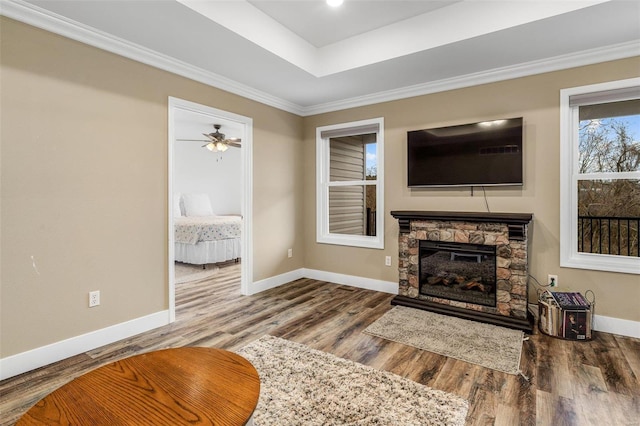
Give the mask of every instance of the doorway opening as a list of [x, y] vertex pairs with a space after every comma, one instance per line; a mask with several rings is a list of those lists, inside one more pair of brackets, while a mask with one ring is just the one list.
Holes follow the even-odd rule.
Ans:
[[[236, 226], [240, 226], [239, 247], [241, 277], [240, 282], [240, 292], [244, 295], [249, 295], [249, 286], [253, 279], [252, 256], [252, 130], [252, 119], [208, 106], [176, 98], [169, 97], [168, 104], [168, 241], [169, 322], [176, 321], [176, 299], [175, 295], [176, 283], [176, 245], [175, 221], [181, 214], [176, 212], [175, 207], [185, 209], [183, 197], [176, 193], [176, 189], [184, 186], [184, 175], [178, 182], [176, 159], [191, 155], [191, 160], [195, 163], [202, 161], [218, 167], [217, 172], [208, 171], [202, 182], [197, 182], [197, 176], [190, 176], [194, 183], [190, 192], [192, 208], [197, 210], [203, 208], [202, 199], [217, 201], [218, 212], [212, 211], [212, 216], [240, 216], [241, 220]], [[206, 139], [205, 133], [215, 132], [214, 125], [220, 125], [220, 131], [227, 133], [227, 137], [233, 137], [241, 140], [241, 145], [222, 152], [213, 152], [200, 145], [206, 145], [198, 139]], [[186, 151], [186, 146], [177, 144], [192, 144]]]

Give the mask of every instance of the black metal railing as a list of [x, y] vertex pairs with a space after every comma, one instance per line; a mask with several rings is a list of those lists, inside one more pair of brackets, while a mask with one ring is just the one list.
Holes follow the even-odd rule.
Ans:
[[371, 209], [372, 208], [366, 208], [366, 235], [369, 236], [375, 236], [376, 234], [376, 211]]
[[640, 257], [640, 252], [639, 248], [640, 242], [639, 234], [640, 224], [640, 217], [618, 217], [596, 216], [578, 216], [578, 247], [580, 252], [616, 255], [625, 256], [636, 256]]

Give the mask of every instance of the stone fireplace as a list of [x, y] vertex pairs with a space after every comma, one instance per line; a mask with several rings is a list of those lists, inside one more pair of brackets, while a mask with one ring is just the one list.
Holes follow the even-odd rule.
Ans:
[[527, 229], [532, 218], [532, 214], [436, 212], [416, 211], [391, 211], [392, 216], [399, 220], [400, 229], [399, 242], [399, 295], [392, 300], [393, 304], [402, 305], [523, 330], [532, 332], [533, 320], [527, 308], [528, 299]]

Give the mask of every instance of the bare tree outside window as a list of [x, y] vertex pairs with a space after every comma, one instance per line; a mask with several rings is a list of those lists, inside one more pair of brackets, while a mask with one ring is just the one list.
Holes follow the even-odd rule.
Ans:
[[[578, 177], [578, 251], [582, 252], [626, 256], [640, 256], [638, 230], [640, 226], [640, 180], [625, 178], [623, 173], [640, 171], [640, 114], [635, 114], [616, 117], [603, 117], [582, 119], [582, 110], [579, 126], [579, 174], [584, 175], [597, 175], [583, 179]], [[607, 178], [597, 179], [599, 173], [607, 173]], [[621, 174], [619, 179], [610, 173]]]
[[640, 171], [640, 136], [632, 133], [632, 126], [637, 124], [640, 119], [640, 115], [636, 115], [618, 118], [580, 120], [579, 139], [579, 173], [584, 174], [588, 173], [615, 172]]

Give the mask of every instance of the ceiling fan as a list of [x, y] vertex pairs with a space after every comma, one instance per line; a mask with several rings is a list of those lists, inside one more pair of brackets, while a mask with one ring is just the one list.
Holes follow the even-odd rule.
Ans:
[[223, 152], [227, 150], [229, 146], [239, 148], [241, 147], [241, 138], [226, 138], [224, 134], [219, 132], [221, 125], [219, 124], [214, 124], [215, 132], [209, 133], [202, 133], [208, 139], [196, 139], [198, 140], [190, 139], [178, 139], [178, 141], [189, 141], [208, 142], [202, 146], [213, 152]]

